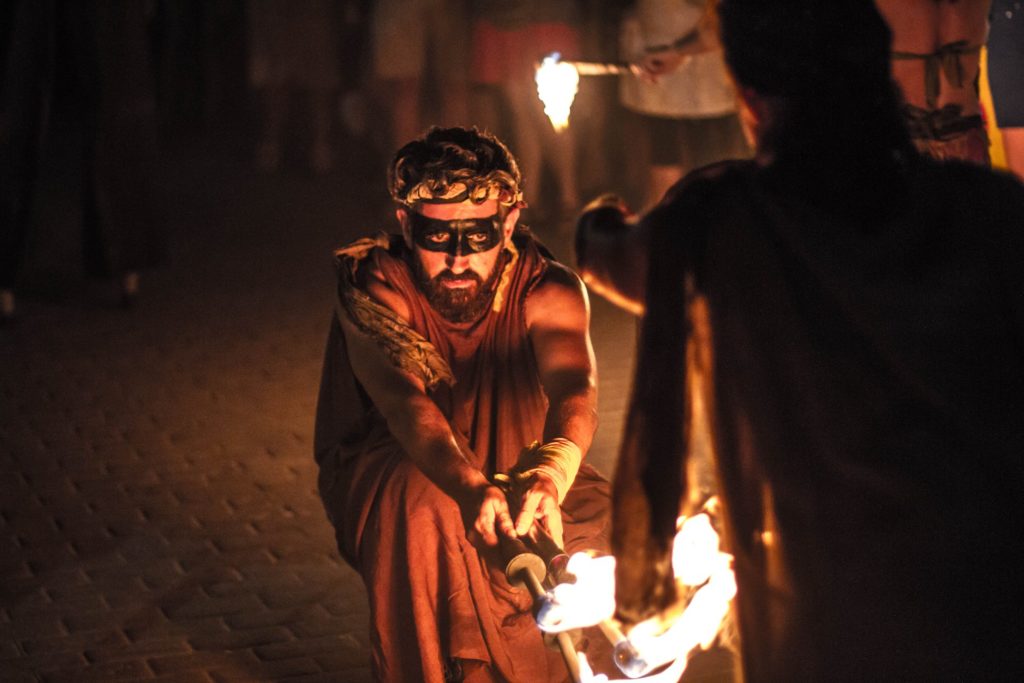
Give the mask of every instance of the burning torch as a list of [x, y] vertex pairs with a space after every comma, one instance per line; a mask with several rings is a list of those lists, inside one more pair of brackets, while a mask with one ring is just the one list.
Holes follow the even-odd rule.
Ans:
[[555, 52], [545, 57], [536, 68], [535, 80], [537, 85], [538, 95], [544, 106], [544, 110], [556, 131], [560, 132], [568, 127], [568, 121], [572, 103], [578, 90], [579, 78], [583, 76], [593, 76], [616, 75], [631, 72], [630, 66], [623, 63], [609, 63], [574, 61], [562, 61], [559, 53]]

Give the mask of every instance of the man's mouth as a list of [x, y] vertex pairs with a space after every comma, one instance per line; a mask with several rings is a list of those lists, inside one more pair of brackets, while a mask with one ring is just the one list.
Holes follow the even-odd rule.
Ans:
[[442, 274], [437, 278], [444, 287], [448, 289], [462, 289], [471, 287], [479, 281], [479, 279], [470, 274], [463, 274], [457, 275], [447, 272]]

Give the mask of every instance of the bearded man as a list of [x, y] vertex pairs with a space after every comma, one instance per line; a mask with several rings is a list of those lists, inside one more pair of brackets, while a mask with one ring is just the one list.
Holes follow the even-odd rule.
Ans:
[[687, 503], [687, 464], [702, 443], [710, 443], [737, 585], [736, 606], [745, 681], [1020, 680], [1022, 676], [1019, 559], [1023, 543], [1013, 521], [1024, 482], [1024, 268], [1024, 188], [1012, 178], [963, 161], [938, 162], [915, 150], [904, 124], [889, 66], [890, 31], [871, 0], [719, 0], [718, 17], [726, 61], [739, 88], [743, 118], [757, 147], [754, 160], [726, 162], [697, 170], [669, 191], [657, 207], [633, 222], [616, 201], [601, 201], [582, 217], [578, 239], [584, 279], [644, 316], [627, 435], [615, 474], [613, 536], [618, 617], [627, 624], [664, 614], [676, 599], [669, 558], [676, 517]]
[[[596, 427], [596, 381], [586, 293], [577, 275], [555, 261], [518, 221], [522, 200], [519, 168], [506, 147], [495, 137], [471, 128], [434, 129], [398, 151], [388, 172], [401, 233], [361, 240], [338, 251], [338, 303], [328, 342], [318, 405], [315, 450], [320, 469], [319, 489], [343, 557], [361, 573], [369, 593], [373, 671], [378, 679], [391, 681], [498, 680], [523, 681], [563, 680], [567, 674], [557, 654], [545, 646], [531, 616], [529, 595], [508, 585], [498, 540], [531, 534], [537, 525], [571, 551], [606, 547], [607, 483], [583, 461]], [[518, 485], [509, 497], [493, 483], [494, 475], [508, 473]]]

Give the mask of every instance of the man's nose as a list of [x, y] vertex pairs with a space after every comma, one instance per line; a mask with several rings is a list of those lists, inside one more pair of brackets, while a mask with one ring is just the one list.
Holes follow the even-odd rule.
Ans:
[[458, 275], [467, 270], [469, 263], [469, 257], [459, 254], [448, 254], [446, 261], [446, 265], [454, 274]]
[[457, 258], [467, 254], [466, 245], [460, 233], [451, 240], [448, 246], [447, 253], [450, 258], [453, 257]]

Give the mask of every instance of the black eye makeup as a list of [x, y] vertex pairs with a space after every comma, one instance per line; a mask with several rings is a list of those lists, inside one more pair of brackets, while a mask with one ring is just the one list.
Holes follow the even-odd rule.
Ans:
[[488, 251], [501, 243], [503, 218], [498, 212], [491, 216], [479, 218], [444, 220], [430, 218], [414, 211], [409, 212], [414, 243], [420, 248], [429, 251], [448, 253], [452, 255], [464, 255]]

